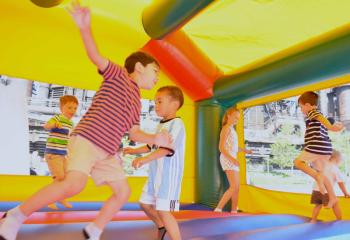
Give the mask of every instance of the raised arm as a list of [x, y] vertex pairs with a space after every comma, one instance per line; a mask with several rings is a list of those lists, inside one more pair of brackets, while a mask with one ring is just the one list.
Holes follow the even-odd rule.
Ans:
[[108, 64], [108, 60], [102, 56], [100, 54], [94, 40], [91, 29], [91, 16], [90, 11], [88, 7], [82, 7], [78, 1], [73, 1], [70, 8], [67, 8], [68, 11], [73, 18], [80, 31], [81, 36], [88, 56], [91, 61], [96, 65], [99, 70], [103, 71], [107, 68]]

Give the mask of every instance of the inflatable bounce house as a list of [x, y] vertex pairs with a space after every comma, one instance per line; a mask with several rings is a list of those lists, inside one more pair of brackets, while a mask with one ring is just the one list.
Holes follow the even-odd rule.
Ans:
[[[302, 148], [305, 124], [296, 100], [305, 90], [319, 93], [321, 111], [344, 124], [346, 130], [331, 136], [335, 145], [343, 154], [344, 160], [340, 168], [344, 176], [345, 185], [349, 183], [350, 135], [350, 1], [345, 0], [149, 0], [85, 0], [80, 3], [90, 8], [92, 16], [92, 30], [101, 54], [122, 65], [125, 58], [134, 51], [141, 50], [153, 55], [160, 64], [161, 74], [154, 90], [141, 91], [142, 99], [153, 100], [157, 88], [167, 85], [177, 85], [185, 93], [185, 103], [178, 113], [186, 126], [185, 166], [181, 197], [181, 211], [176, 213], [183, 239], [350, 239], [350, 201], [337, 192], [343, 220], [336, 222], [332, 210], [322, 210], [317, 223], [309, 223], [313, 207], [310, 203], [310, 195], [313, 181], [293, 166], [293, 161]], [[61, 86], [72, 89], [97, 90], [102, 80], [87, 57], [77, 28], [65, 8], [70, 2], [54, 0], [2, 0], [0, 4], [1, 14], [0, 104], [1, 118], [0, 212], [5, 212], [51, 181], [50, 176], [35, 176], [29, 173], [29, 162], [23, 167], [23, 157], [33, 152], [29, 146], [28, 119], [27, 113], [13, 115], [26, 102], [27, 80], [36, 81], [47, 86]], [[98, 188], [89, 180], [87, 189], [70, 199], [74, 209], [55, 211], [46, 208], [31, 215], [20, 230], [17, 239], [81, 239], [80, 229], [94, 218], [110, 191], [105, 187]], [[253, 150], [252, 154], [239, 154], [240, 172], [239, 213], [229, 214], [229, 206], [221, 213], [212, 211], [229, 185], [220, 165], [218, 145], [223, 114], [230, 106], [237, 106], [242, 116], [236, 126], [239, 145]], [[146, 177], [130, 175], [128, 179], [132, 192], [129, 202], [114, 218], [102, 235], [102, 239], [154, 239], [155, 227], [137, 205]]]

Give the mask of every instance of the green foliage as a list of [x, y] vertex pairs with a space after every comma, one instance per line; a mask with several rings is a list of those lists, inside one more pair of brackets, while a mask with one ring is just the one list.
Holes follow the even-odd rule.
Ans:
[[287, 123], [282, 125], [281, 126], [281, 131], [277, 133], [276, 138], [275, 136], [276, 142], [271, 145], [271, 152], [272, 158], [270, 161], [270, 163], [278, 165], [281, 169], [288, 168], [286, 167], [292, 168], [293, 166], [293, 160], [298, 156], [299, 152], [295, 145], [291, 144], [290, 137], [293, 135], [294, 127], [292, 124]]

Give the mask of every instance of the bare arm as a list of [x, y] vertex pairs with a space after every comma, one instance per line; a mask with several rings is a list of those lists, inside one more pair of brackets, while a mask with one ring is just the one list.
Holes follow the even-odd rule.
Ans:
[[252, 150], [244, 148], [240, 148], [239, 146], [238, 150], [239, 152], [243, 152], [247, 154], [252, 154], [253, 153]]
[[47, 122], [46, 123], [43, 127], [45, 128], [43, 129], [50, 130], [53, 128], [60, 128], [62, 127], [61, 123], [57, 121], [53, 118], [51, 119]]
[[171, 153], [172, 152], [168, 150], [163, 148], [159, 148], [148, 155], [146, 156], [135, 159], [132, 163], [132, 165], [134, 168], [138, 168], [156, 159], [158, 159], [167, 155]]
[[132, 154], [132, 155], [136, 154], [140, 154], [150, 152], [150, 148], [147, 147], [147, 145], [143, 146], [142, 146], [138, 148], [127, 148], [123, 149], [123, 154]]
[[172, 145], [172, 141], [170, 136], [168, 132], [162, 132], [155, 134], [149, 134], [144, 132], [140, 129], [138, 125], [134, 125], [129, 131], [129, 138], [134, 141], [137, 142], [146, 143], [150, 145], [154, 145], [168, 147]]
[[345, 185], [344, 182], [338, 182], [339, 187], [343, 193], [345, 197], [348, 197], [346, 198], [350, 197], [349, 193], [348, 193]]
[[319, 121], [329, 130], [337, 132], [342, 130], [344, 127], [342, 123], [338, 122], [337, 122], [333, 124], [330, 123], [329, 120], [324, 117], [324, 116], [321, 115], [317, 117], [318, 122]]
[[96, 65], [99, 70], [103, 71], [107, 68], [108, 64], [108, 60], [102, 56], [100, 54], [94, 40], [91, 29], [91, 16], [89, 8], [85, 7], [83, 7], [78, 3], [80, 2], [73, 2], [70, 9], [68, 9], [69, 12], [73, 18], [80, 31], [81, 36], [85, 47], [85, 49], [90, 60]]
[[219, 148], [220, 152], [228, 159], [230, 159], [233, 163], [238, 164], [238, 160], [231, 155], [230, 153], [226, 148], [225, 144], [228, 137], [230, 137], [229, 134], [229, 126], [224, 126], [221, 131], [220, 133]]

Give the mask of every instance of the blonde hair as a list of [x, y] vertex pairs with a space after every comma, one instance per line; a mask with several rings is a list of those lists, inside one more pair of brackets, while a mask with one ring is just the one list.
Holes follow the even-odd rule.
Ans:
[[231, 107], [227, 109], [222, 119], [222, 126], [225, 126], [226, 125], [228, 120], [228, 116], [235, 112], [236, 112], [240, 111], [235, 107]]
[[329, 160], [332, 162], [334, 162], [341, 163], [342, 161], [342, 154], [337, 150], [333, 149], [332, 155], [331, 156]]

